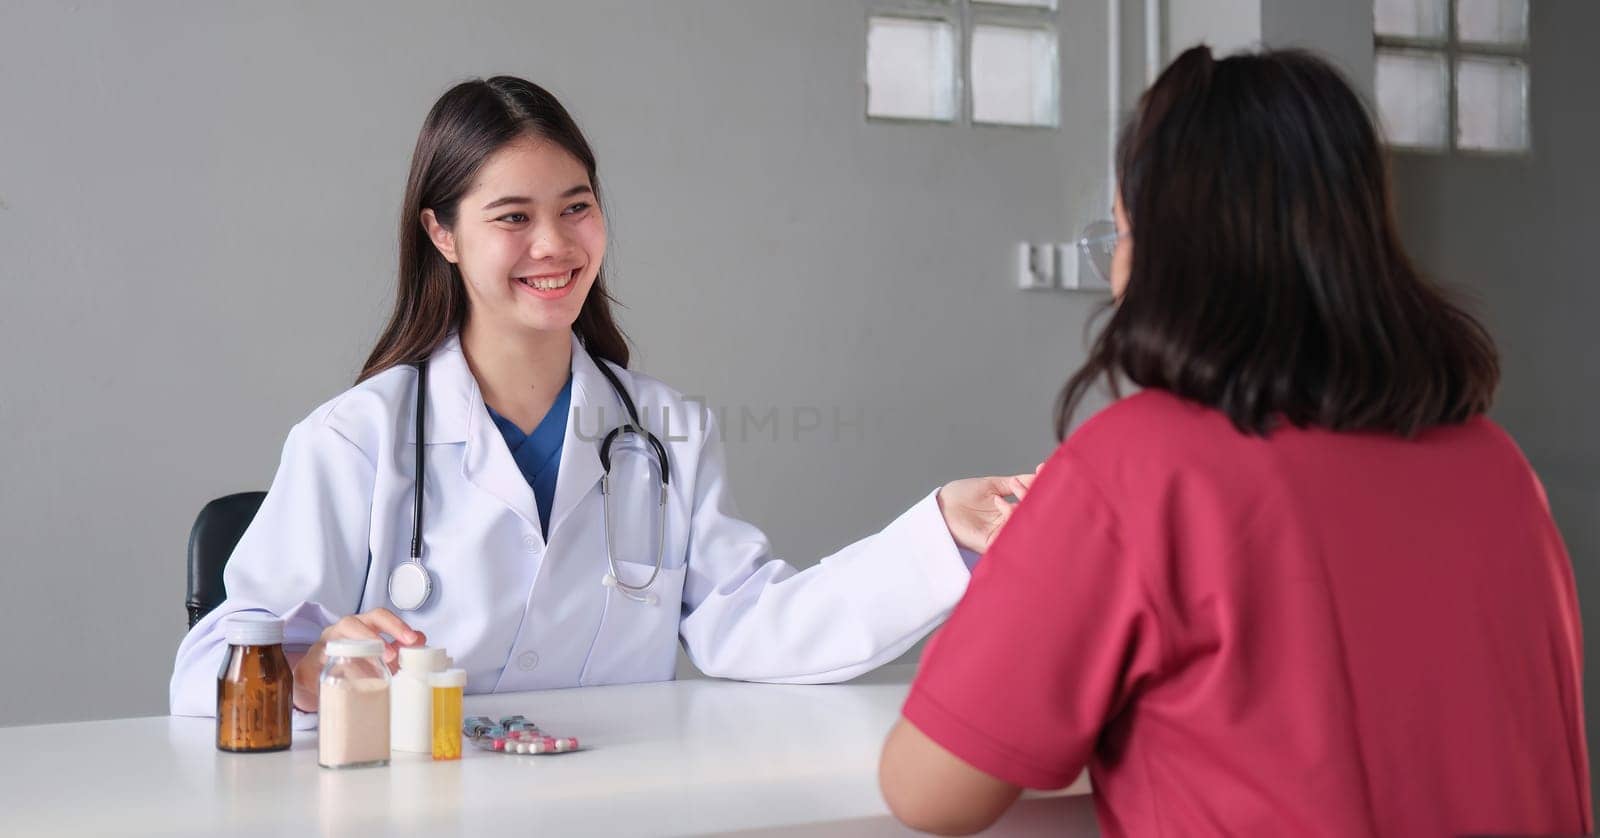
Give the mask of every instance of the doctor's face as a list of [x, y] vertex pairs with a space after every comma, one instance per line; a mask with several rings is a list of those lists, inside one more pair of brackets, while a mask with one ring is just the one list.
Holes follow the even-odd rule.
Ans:
[[424, 210], [422, 221], [436, 247], [461, 273], [469, 303], [469, 320], [495, 329], [567, 332], [572, 326], [601, 267], [606, 245], [606, 224], [584, 164], [556, 143], [538, 138], [524, 138], [501, 148], [484, 163], [458, 207], [454, 229], [442, 228], [431, 210]]

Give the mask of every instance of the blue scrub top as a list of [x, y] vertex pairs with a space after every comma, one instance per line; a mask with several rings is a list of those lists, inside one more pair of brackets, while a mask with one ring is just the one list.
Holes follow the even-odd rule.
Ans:
[[534, 492], [542, 530], [548, 539], [549, 522], [570, 406], [572, 381], [570, 376], [549, 410], [532, 433], [525, 434], [515, 423], [501, 416], [486, 404], [489, 414], [498, 428], [522, 474]]

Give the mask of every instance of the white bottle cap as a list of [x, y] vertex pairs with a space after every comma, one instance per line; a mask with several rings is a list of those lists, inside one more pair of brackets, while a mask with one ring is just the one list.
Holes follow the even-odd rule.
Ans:
[[402, 670], [416, 672], [424, 674], [442, 671], [448, 667], [449, 661], [444, 648], [421, 646], [419, 647], [401, 647], [398, 651], [398, 661]]
[[429, 685], [434, 688], [465, 687], [467, 682], [465, 670], [457, 668], [433, 673], [429, 676]]
[[224, 621], [226, 641], [231, 645], [244, 646], [274, 645], [283, 643], [284, 622], [278, 618], [263, 614], [244, 613], [227, 617]]
[[327, 642], [325, 652], [328, 657], [381, 657], [384, 650], [384, 645], [382, 641], [377, 639], [334, 639]]

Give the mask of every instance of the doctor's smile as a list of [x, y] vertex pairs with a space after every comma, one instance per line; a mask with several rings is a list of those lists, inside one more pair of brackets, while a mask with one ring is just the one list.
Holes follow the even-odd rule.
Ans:
[[573, 289], [573, 282], [574, 270], [561, 273], [526, 276], [518, 276], [516, 281], [542, 299], [558, 299], [564, 296]]

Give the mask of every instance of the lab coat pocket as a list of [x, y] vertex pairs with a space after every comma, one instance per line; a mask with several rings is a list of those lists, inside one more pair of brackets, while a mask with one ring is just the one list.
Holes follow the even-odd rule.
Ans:
[[[647, 593], [641, 593], [648, 601], [633, 599], [614, 586], [606, 590], [605, 611], [580, 678], [583, 686], [672, 680], [676, 669], [682, 590], [687, 567], [662, 567]], [[641, 586], [654, 569], [654, 565], [617, 561], [617, 568], [623, 582]]]

